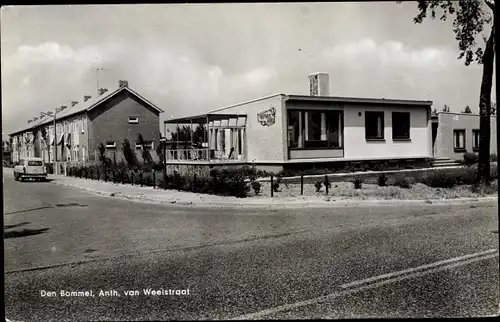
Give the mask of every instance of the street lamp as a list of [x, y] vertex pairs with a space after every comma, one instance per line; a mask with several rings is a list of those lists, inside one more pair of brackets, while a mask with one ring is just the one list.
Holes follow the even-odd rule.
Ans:
[[52, 117], [53, 115], [54, 119], [53, 123], [54, 125], [54, 164], [57, 160], [57, 143], [56, 145], [57, 139], [56, 120], [56, 116], [61, 110], [60, 108], [56, 108], [54, 113], [50, 112], [44, 113], [46, 112], [40, 112], [40, 115], [43, 116]]

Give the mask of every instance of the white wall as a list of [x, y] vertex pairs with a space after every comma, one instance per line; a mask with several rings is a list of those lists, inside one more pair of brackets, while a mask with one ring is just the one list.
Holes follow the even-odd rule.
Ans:
[[[259, 162], [284, 162], [286, 155], [286, 127], [282, 125], [287, 121], [284, 113], [283, 96], [281, 95], [274, 96], [246, 103], [225, 109], [219, 110], [213, 114], [247, 114], [245, 141], [247, 152], [247, 161], [255, 160]], [[274, 108], [276, 109], [275, 122], [272, 126], [264, 126], [259, 123], [257, 116], [258, 113]]]
[[[428, 109], [424, 107], [403, 107], [381, 106], [353, 105], [345, 105], [344, 110], [344, 158], [378, 158], [401, 157], [432, 157], [432, 148], [431, 127], [430, 120], [428, 120]], [[384, 111], [384, 121], [385, 141], [381, 142], [375, 141], [366, 141], [365, 136], [365, 111]], [[392, 112], [410, 112], [410, 141], [392, 141]]]

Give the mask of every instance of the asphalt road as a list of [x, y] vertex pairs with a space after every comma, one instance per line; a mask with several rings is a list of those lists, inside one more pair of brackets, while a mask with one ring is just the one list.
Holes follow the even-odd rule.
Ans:
[[[423, 205], [404, 207], [345, 208], [288, 210], [251, 210], [182, 208], [162, 205], [149, 205], [93, 195], [73, 188], [62, 187], [52, 183], [16, 183], [8, 170], [4, 174], [4, 206], [5, 296], [6, 317], [12, 320], [36, 321], [118, 320], [315, 318], [488, 316], [498, 314], [499, 293], [498, 252], [498, 212], [496, 202], [454, 206]], [[189, 295], [144, 296], [143, 289], [189, 290]], [[60, 291], [92, 291], [93, 297], [62, 297]], [[116, 296], [98, 296], [101, 291], [118, 291]], [[55, 297], [42, 296], [42, 291], [54, 291]], [[125, 295], [125, 291], [139, 291], [139, 296]]]

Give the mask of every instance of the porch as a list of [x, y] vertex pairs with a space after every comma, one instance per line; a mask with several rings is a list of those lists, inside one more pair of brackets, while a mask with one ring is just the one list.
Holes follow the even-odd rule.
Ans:
[[165, 158], [167, 163], [174, 164], [184, 164], [189, 163], [194, 164], [229, 163], [245, 163], [247, 158], [246, 121], [247, 116], [238, 114], [206, 114], [197, 116], [174, 119], [165, 121], [165, 132], [166, 136], [165, 149]]

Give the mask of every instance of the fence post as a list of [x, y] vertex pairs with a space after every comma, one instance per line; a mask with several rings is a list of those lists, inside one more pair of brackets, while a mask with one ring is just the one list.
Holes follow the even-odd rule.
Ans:
[[95, 169], [97, 170], [97, 181], [101, 180], [100, 179], [100, 177], [99, 168]]
[[153, 188], [155, 189], [156, 188], [155, 173], [157, 171], [153, 170]]
[[125, 171], [122, 171], [121, 173], [122, 181], [123, 186], [125, 183]]
[[300, 182], [301, 190], [301, 195], [303, 195], [304, 179], [303, 174], [301, 174]]
[[144, 172], [140, 171], [140, 175], [141, 187], [143, 187], [143, 173]]
[[179, 192], [181, 190], [180, 183], [180, 175], [178, 172], [176, 175], [177, 181], [177, 186]]
[[91, 180], [94, 180], [93, 175], [93, 170], [91, 167], [90, 172], [90, 176]]
[[274, 195], [274, 184], [273, 175], [271, 175], [271, 197], [275, 196]]
[[115, 183], [116, 182], [115, 177], [116, 179], [115, 175], [115, 171], [113, 168], [112, 172], [113, 176], [113, 183]]
[[324, 181], [326, 193], [327, 195], [329, 191], [328, 179], [328, 175], [325, 175], [325, 183]]
[[133, 187], [134, 183], [134, 172], [132, 169], [131, 174], [131, 184]]

